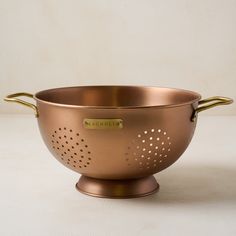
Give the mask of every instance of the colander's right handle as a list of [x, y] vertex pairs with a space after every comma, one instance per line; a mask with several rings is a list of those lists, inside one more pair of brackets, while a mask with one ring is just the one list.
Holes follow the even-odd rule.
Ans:
[[34, 110], [35, 115], [37, 118], [39, 114], [38, 111], [37, 107], [35, 105], [28, 102], [22, 100], [16, 97], [25, 96], [30, 98], [34, 98], [33, 94], [22, 92], [19, 93], [11, 94], [6, 96], [4, 99], [5, 101], [18, 103], [23, 105], [29, 107]]
[[217, 96], [209, 98], [202, 100], [200, 100], [198, 104], [201, 105], [197, 107], [194, 112], [191, 119], [193, 121], [195, 121], [196, 118], [198, 113], [205, 110], [209, 109], [216, 106], [223, 105], [227, 105], [232, 103], [234, 101], [230, 98]]

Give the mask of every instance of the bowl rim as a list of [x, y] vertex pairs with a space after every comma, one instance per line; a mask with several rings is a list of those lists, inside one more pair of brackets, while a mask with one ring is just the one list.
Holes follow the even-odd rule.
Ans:
[[[33, 97], [37, 102], [40, 102], [49, 105], [60, 107], [74, 108], [91, 109], [107, 109], [111, 110], [122, 109], [136, 109], [143, 108], [141, 109], [150, 108], [169, 108], [183, 106], [192, 104], [199, 101], [201, 99], [201, 95], [199, 93], [189, 90], [177, 88], [169, 87], [153, 86], [131, 85], [84, 85], [82, 86], [76, 86], [62, 87], [52, 88], [44, 90], [39, 91], [34, 94]], [[112, 87], [127, 88], [148, 89], [164, 89], [176, 91], [188, 94], [195, 96], [195, 98], [190, 100], [186, 102], [172, 103], [165, 105], [148, 105], [120, 106], [104, 106], [96, 105], [98, 106], [84, 105], [76, 105], [60, 103], [48, 101], [40, 98], [39, 97], [42, 93], [49, 92], [57, 90], [71, 89], [80, 88], [103, 88], [105, 87]]]

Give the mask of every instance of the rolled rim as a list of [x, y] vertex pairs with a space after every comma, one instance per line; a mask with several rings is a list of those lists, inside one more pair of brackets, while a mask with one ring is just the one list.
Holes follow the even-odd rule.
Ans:
[[[81, 86], [61, 87], [44, 90], [38, 92], [34, 95], [34, 99], [39, 102], [54, 106], [71, 108], [75, 108], [98, 109], [124, 109], [155, 108], [167, 108], [183, 106], [187, 105], [192, 104], [199, 101], [201, 99], [201, 95], [199, 93], [189, 90], [181, 89], [177, 88], [163, 87], [155, 86], [123, 85], [90, 85], [86, 86]], [[187, 101], [183, 102], [179, 102], [167, 104], [142, 105], [113, 106], [107, 105], [80, 105], [68, 104], [56, 102], [49, 101], [41, 98], [45, 93], [50, 93], [64, 90], [77, 89], [82, 89], [102, 89], [106, 88], [107, 89], [130, 89], [143, 90], [146, 92], [157, 89], [161, 90], [165, 90], [171, 92], [175, 92], [180, 94], [192, 96], [192, 98]]]

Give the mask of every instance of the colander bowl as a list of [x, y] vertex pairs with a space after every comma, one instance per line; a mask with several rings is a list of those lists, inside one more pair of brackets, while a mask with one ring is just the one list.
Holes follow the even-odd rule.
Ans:
[[[148, 195], [157, 191], [159, 186], [153, 175], [172, 165], [181, 155], [185, 151], [191, 140], [196, 126], [198, 113], [214, 106], [232, 103], [232, 99], [223, 97], [214, 97], [202, 100], [198, 93], [180, 89], [153, 87], [129, 86], [82, 86], [78, 87], [71, 87], [51, 89], [38, 92], [34, 95], [27, 93], [20, 93], [8, 95], [5, 99], [7, 101], [20, 103], [33, 109], [37, 118], [40, 131], [43, 139], [49, 150], [59, 162], [82, 175], [76, 186], [78, 190], [86, 194], [99, 197], [120, 198], [138, 197]], [[16, 97], [25, 96], [36, 99], [36, 105], [29, 103]]]

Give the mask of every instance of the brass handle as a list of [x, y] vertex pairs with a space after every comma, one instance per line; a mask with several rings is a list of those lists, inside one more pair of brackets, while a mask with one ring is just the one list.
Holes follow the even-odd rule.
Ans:
[[194, 112], [191, 119], [193, 121], [195, 121], [196, 118], [198, 113], [202, 111], [206, 110], [219, 105], [227, 105], [232, 103], [234, 101], [230, 98], [217, 96], [215, 97], [213, 97], [202, 100], [200, 100], [198, 104], [201, 105], [197, 107]]
[[19, 93], [11, 94], [5, 97], [4, 100], [10, 102], [15, 102], [31, 108], [34, 110], [35, 116], [36, 117], [40, 116], [39, 115], [37, 107], [35, 105], [28, 102], [22, 100], [16, 97], [24, 96], [28, 97], [33, 98], [33, 95], [29, 93], [21, 92]]

